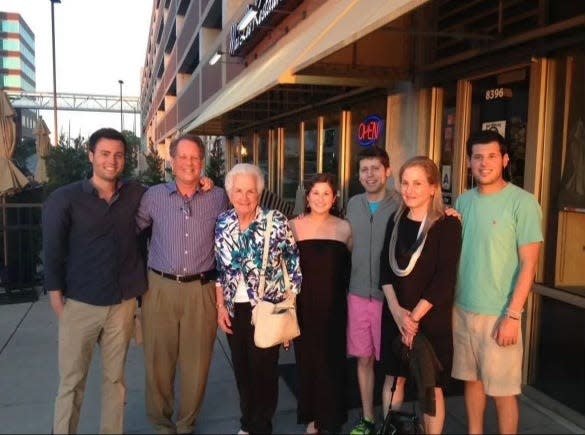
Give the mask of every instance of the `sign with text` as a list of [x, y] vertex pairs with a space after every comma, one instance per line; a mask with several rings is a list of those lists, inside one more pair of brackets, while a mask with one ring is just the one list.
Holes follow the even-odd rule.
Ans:
[[482, 125], [482, 130], [489, 130], [494, 131], [498, 133], [503, 137], [505, 138], [506, 136], [506, 120], [498, 120], [500, 121], [483, 122]]
[[268, 22], [277, 8], [282, 7], [284, 3], [288, 3], [284, 0], [256, 0], [254, 5], [248, 5], [248, 11], [256, 11], [254, 18], [242, 29], [239, 28], [241, 22], [245, 15], [236, 23], [232, 25], [230, 34], [229, 45], [229, 52], [231, 56], [238, 55], [244, 45], [248, 43], [261, 27], [267, 25]]
[[498, 99], [508, 98], [512, 98], [513, 94], [512, 90], [509, 88], [498, 87], [500, 88], [495, 88], [486, 90], [485, 93], [485, 100], [488, 101]]
[[363, 121], [359, 124], [358, 129], [358, 143], [363, 147], [369, 147], [377, 144], [380, 138], [384, 131], [384, 120], [380, 116], [376, 115], [370, 115]]

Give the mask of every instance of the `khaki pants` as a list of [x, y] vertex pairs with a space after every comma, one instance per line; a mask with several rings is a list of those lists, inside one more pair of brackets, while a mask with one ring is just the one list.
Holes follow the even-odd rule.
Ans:
[[[146, 404], [148, 418], [158, 433], [192, 433], [205, 391], [217, 328], [217, 315], [215, 305], [215, 286], [213, 281], [203, 285], [198, 281], [187, 283], [178, 283], [149, 271], [149, 289], [143, 299], [142, 311], [146, 377]], [[174, 382], [177, 365], [180, 373], [180, 386], [179, 411], [176, 425], [172, 420], [175, 405]]]
[[129, 343], [132, 333], [134, 312], [136, 307], [136, 299], [127, 300], [118, 305], [106, 306], [96, 306], [68, 299], [59, 320], [59, 343], [58, 350], [60, 381], [56, 402], [53, 429], [54, 434], [69, 434], [77, 432], [81, 407], [83, 400], [87, 376], [96, 343], [100, 345], [102, 361], [102, 401], [100, 433], [124, 433], [124, 404], [126, 392], [124, 376], [124, 369]]

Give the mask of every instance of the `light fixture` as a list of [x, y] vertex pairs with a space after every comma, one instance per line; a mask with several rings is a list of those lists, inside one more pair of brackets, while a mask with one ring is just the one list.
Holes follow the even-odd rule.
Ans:
[[209, 65], [215, 65], [219, 60], [224, 53], [220, 50], [219, 50], [214, 53], [214, 55], [210, 58], [209, 63]]
[[243, 31], [248, 25], [256, 16], [258, 13], [258, 9], [257, 7], [253, 5], [249, 5], [247, 10], [244, 16], [239, 23], [238, 22], [237, 28], [239, 31]]

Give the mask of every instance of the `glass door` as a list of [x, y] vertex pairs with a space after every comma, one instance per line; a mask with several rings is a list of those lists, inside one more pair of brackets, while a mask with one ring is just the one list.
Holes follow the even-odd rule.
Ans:
[[[471, 81], [472, 92], [470, 132], [488, 129], [496, 130], [507, 140], [510, 163], [504, 175], [507, 180], [520, 187], [524, 187], [524, 172], [526, 152], [526, 128], [528, 117], [529, 71], [528, 67], [524, 67]], [[473, 187], [473, 181], [469, 168], [467, 172], [466, 183], [467, 188]]]

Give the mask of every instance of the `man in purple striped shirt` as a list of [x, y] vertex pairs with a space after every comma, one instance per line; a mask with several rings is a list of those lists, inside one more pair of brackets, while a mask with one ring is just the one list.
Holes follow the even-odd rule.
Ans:
[[[224, 190], [216, 187], [206, 192], [200, 188], [201, 172], [204, 166], [205, 148], [199, 136], [185, 135], [174, 140], [169, 147], [176, 181], [152, 186], [142, 198], [137, 217], [138, 224], [141, 229], [151, 226], [152, 234], [149, 248], [148, 269], [149, 288], [143, 299], [142, 309], [146, 379], [146, 405], [148, 418], [158, 433], [192, 433], [204, 394], [217, 330], [215, 292], [214, 228], [217, 216], [228, 208], [229, 203]], [[172, 420], [174, 409], [174, 380], [177, 364], [180, 371], [180, 407], [176, 424]]]

